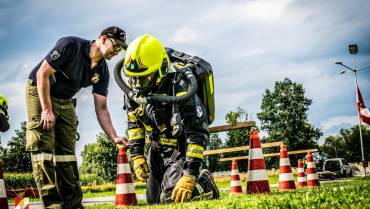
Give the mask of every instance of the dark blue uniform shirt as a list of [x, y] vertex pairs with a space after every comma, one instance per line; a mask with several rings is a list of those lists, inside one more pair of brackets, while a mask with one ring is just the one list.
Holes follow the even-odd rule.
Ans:
[[[50, 89], [52, 97], [65, 99], [72, 98], [80, 89], [93, 85], [92, 92], [103, 96], [106, 96], [108, 92], [109, 76], [109, 71], [104, 58], [93, 68], [91, 68], [91, 60], [89, 56], [90, 51], [90, 47], [93, 41], [91, 41], [76, 37], [62, 37], [44, 58], [56, 71], [50, 78], [50, 82], [51, 86]], [[36, 74], [40, 67], [43, 61], [43, 60], [31, 71], [29, 78], [36, 84]]]

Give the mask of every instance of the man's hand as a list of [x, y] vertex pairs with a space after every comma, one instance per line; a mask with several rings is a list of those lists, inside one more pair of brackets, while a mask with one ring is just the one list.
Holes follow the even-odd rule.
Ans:
[[122, 137], [117, 136], [113, 138], [113, 142], [119, 147], [127, 147], [128, 142], [128, 138], [126, 136]]
[[43, 110], [41, 114], [40, 124], [43, 128], [45, 130], [49, 130], [53, 128], [55, 124], [55, 117], [52, 111], [53, 110]]
[[132, 158], [134, 170], [136, 177], [139, 181], [145, 182], [148, 177], [149, 170], [145, 157], [142, 155], [138, 155], [133, 157]]
[[192, 196], [192, 193], [194, 189], [196, 183], [195, 178], [195, 176], [188, 174], [184, 174], [177, 183], [172, 193], [171, 198], [171, 199], [177, 203], [181, 202], [182, 203], [190, 200]]

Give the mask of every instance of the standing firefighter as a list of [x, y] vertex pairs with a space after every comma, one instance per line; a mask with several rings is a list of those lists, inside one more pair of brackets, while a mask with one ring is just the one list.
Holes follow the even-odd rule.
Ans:
[[[159, 40], [150, 35], [146, 34], [135, 39], [128, 47], [125, 58], [116, 65], [115, 72], [116, 81], [125, 93], [125, 105], [128, 115], [128, 133], [130, 152], [137, 180], [143, 181], [147, 180], [147, 200], [149, 204], [177, 202], [182, 202], [199, 199], [215, 199], [219, 197], [219, 192], [209, 171], [205, 169], [199, 171], [204, 158], [203, 153], [209, 140], [208, 124], [213, 121], [214, 105], [212, 69], [207, 62], [197, 57], [193, 57], [170, 49], [165, 49]], [[213, 108], [213, 111], [207, 111], [203, 100], [199, 95], [204, 88], [198, 84], [197, 80], [192, 71], [205, 74], [206, 79], [212, 90], [207, 106]], [[144, 149], [145, 139], [151, 140], [147, 161], [144, 155]], [[122, 66], [125, 75], [128, 79], [127, 83], [122, 79], [121, 74]]]
[[45, 208], [56, 208], [73, 209], [82, 208], [82, 192], [80, 187], [78, 170], [75, 153], [77, 121], [72, 97], [82, 88], [92, 86], [92, 92], [94, 99], [96, 115], [101, 127], [112, 141], [117, 144], [126, 144], [127, 138], [117, 136], [116, 131], [113, 127], [107, 105], [107, 98], [109, 78], [109, 72], [105, 59], [110, 60], [126, 47], [125, 41], [126, 35], [124, 31], [117, 27], [109, 27], [102, 31], [96, 40], [91, 41], [76, 37], [62, 37], [44, 58], [31, 72], [27, 83], [26, 96], [28, 116], [26, 138], [26, 150], [31, 152], [31, 156], [34, 176], [41, 199]]
[[10, 125], [9, 124], [8, 107], [8, 103], [7, 98], [3, 95], [0, 94], [0, 130], [1, 132], [5, 132], [9, 129]]

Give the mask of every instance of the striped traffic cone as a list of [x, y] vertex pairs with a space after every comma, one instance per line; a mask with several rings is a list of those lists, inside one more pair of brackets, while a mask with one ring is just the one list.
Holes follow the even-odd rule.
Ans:
[[30, 209], [29, 204], [29, 198], [17, 197], [15, 197], [14, 208], [17, 209]]
[[280, 160], [279, 179], [279, 190], [282, 191], [291, 191], [296, 189], [293, 175], [290, 164], [290, 162], [287, 151], [287, 147], [285, 145], [281, 145], [280, 148]]
[[0, 209], [7, 209], [9, 208], [8, 203], [6, 192], [5, 182], [4, 180], [2, 168], [2, 163], [0, 160]]
[[309, 188], [320, 187], [320, 183], [318, 179], [318, 177], [316, 171], [315, 163], [313, 161], [313, 157], [311, 152], [308, 152], [306, 157], [307, 163], [306, 175], [307, 177], [307, 187]]
[[238, 169], [238, 165], [236, 160], [232, 160], [231, 173], [231, 184], [230, 188], [231, 194], [238, 194], [242, 193], [242, 189], [241, 184], [240, 177]]
[[258, 131], [254, 130], [255, 131], [251, 131], [249, 145], [249, 155], [248, 166], [247, 189], [247, 193], [270, 193], [270, 189], [267, 175], [265, 163], [261, 146], [261, 143], [258, 135]]
[[304, 169], [303, 162], [302, 160], [298, 160], [298, 177], [297, 182], [298, 182], [297, 186], [300, 187], [305, 187], [307, 185], [305, 173]]
[[125, 147], [121, 147], [120, 149], [119, 147], [119, 152], [117, 158], [117, 172], [116, 185], [115, 206], [118, 207], [132, 205], [137, 205], [137, 200], [134, 186], [131, 173], [130, 167], [128, 163], [128, 159], [126, 153], [126, 149]]

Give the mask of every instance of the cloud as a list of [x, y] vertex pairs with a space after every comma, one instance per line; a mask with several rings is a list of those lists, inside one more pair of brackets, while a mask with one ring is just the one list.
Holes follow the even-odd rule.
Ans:
[[[12, 130], [1, 136], [7, 140], [26, 117], [24, 105], [24, 84], [30, 71], [44, 56], [60, 37], [70, 35], [80, 36], [87, 39], [94, 39], [103, 28], [112, 25], [119, 25], [127, 31], [129, 41], [145, 33], [150, 33], [161, 40], [165, 45], [186, 53], [202, 57], [212, 64], [214, 72], [216, 99], [216, 120], [213, 125], [225, 124], [224, 115], [231, 110], [235, 111], [238, 106], [253, 114], [259, 112], [263, 92], [267, 89], [273, 89], [275, 81], [289, 77], [292, 81], [302, 83], [306, 91], [306, 96], [314, 100], [309, 112], [309, 119], [317, 127], [321, 127], [325, 134], [334, 133], [342, 127], [346, 127], [350, 122], [334, 123], [333, 118], [340, 117], [352, 118], [355, 113], [353, 75], [349, 74], [339, 75], [340, 67], [333, 64], [334, 58], [350, 65], [353, 59], [347, 52], [348, 43], [357, 42], [360, 50], [357, 59], [359, 66], [369, 65], [370, 56], [370, 25], [366, 19], [370, 6], [366, 0], [352, 1], [292, 1], [288, 0], [250, 1], [235, 0], [231, 1], [174, 1], [170, 2], [162, 0], [148, 1], [77, 1], [72, 4], [67, 4], [61, 0], [39, 2], [34, 0], [12, 1], [8, 0], [0, 2], [0, 40], [2, 44], [0, 51], [0, 92], [5, 93], [11, 101], [11, 112]], [[95, 135], [102, 131], [96, 119], [90, 87], [78, 93], [78, 103], [77, 112], [81, 121], [79, 129], [83, 134], [80, 144], [94, 142]], [[111, 72], [108, 103], [114, 125], [120, 134], [127, 128], [122, 93], [115, 83]], [[370, 69], [359, 72], [359, 82], [366, 104], [370, 105]], [[111, 71], [119, 57], [108, 62]]]
[[321, 122], [320, 124], [320, 128], [325, 132], [329, 130], [334, 127], [352, 126], [357, 124], [358, 122], [358, 116], [336, 116], [334, 117], [328, 118], [328, 119]]

